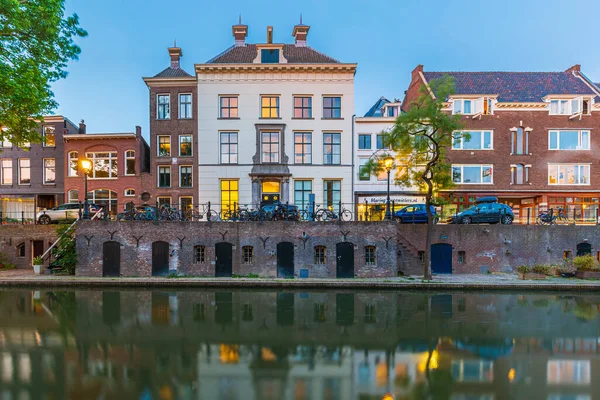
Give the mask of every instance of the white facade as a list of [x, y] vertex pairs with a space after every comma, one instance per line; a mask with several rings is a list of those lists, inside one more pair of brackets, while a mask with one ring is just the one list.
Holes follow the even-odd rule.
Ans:
[[[314, 193], [317, 206], [335, 202], [336, 210], [340, 200], [350, 208], [353, 201], [352, 167], [353, 161], [352, 117], [354, 113], [354, 82], [355, 64], [292, 64], [288, 63], [262, 64], [256, 60], [252, 63], [232, 64], [196, 64], [198, 87], [198, 105], [199, 203], [213, 203], [215, 209], [231, 207], [233, 202], [255, 208], [265, 199], [264, 195], [279, 192], [279, 201], [298, 205], [301, 210], [306, 207], [307, 189]], [[310, 149], [311, 157], [310, 163], [301, 164], [295, 155], [295, 139], [297, 133], [309, 133], [311, 141]], [[340, 144], [335, 150], [340, 152], [340, 159], [328, 164], [324, 158], [324, 136], [332, 133], [339, 134]], [[308, 118], [294, 118], [294, 97], [310, 97], [312, 105], [312, 116]], [[324, 97], [341, 98], [341, 118], [324, 118]], [[261, 101], [262, 96], [278, 98], [278, 118], [262, 118]], [[237, 118], [222, 118], [222, 98], [237, 98]], [[263, 134], [274, 133], [276, 144], [262, 146]], [[237, 194], [223, 192], [222, 187], [234, 187], [228, 181], [237, 182]], [[223, 145], [223, 140], [232, 143], [237, 139], [237, 155], [231, 156], [235, 145]], [[324, 193], [327, 180], [329, 185], [336, 193]], [[294, 189], [303, 187], [303, 193]]]

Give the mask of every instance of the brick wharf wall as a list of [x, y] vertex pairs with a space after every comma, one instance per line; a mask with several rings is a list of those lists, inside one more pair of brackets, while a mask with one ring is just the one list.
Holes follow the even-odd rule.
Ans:
[[[0, 252], [8, 254], [9, 262], [15, 264], [17, 268], [22, 269], [32, 268], [31, 264], [33, 257], [34, 242], [42, 242], [39, 248], [41, 252], [42, 244], [44, 253], [56, 239], [56, 226], [48, 225], [0, 225]], [[20, 250], [20, 246], [24, 246], [24, 256], [21, 256]]]
[[[152, 276], [152, 242], [164, 241], [169, 243], [169, 270], [192, 276], [215, 276], [215, 243], [226, 242], [233, 244], [232, 273], [236, 275], [257, 274], [262, 277], [277, 277], [277, 243], [290, 241], [294, 246], [294, 275], [298, 277], [300, 269], [309, 269], [309, 277], [336, 277], [336, 244], [346, 241], [354, 244], [354, 272], [356, 277], [389, 277], [397, 275], [397, 263], [396, 224], [392, 222], [374, 223], [347, 222], [342, 223], [272, 222], [230, 222], [208, 223], [162, 222], [158, 223], [137, 221], [127, 222], [81, 221], [77, 225], [78, 276], [102, 276], [103, 244], [112, 240], [120, 243], [120, 272], [122, 276]], [[314, 246], [326, 246], [326, 264], [315, 264]], [[365, 264], [365, 246], [376, 246], [376, 263], [372, 265]], [[242, 263], [242, 250], [244, 246], [253, 246], [253, 263], [247, 264]], [[194, 246], [205, 246], [205, 263], [194, 263]]]
[[[570, 256], [576, 257], [578, 244], [590, 244], [593, 257], [597, 257], [600, 250], [600, 228], [595, 226], [575, 226], [499, 225], [438, 225], [434, 227], [433, 244], [444, 243], [452, 245], [452, 273], [504, 272], [515, 271], [519, 265], [549, 264], [561, 264], [566, 252], [570, 252]], [[399, 242], [406, 244], [401, 249], [403, 261], [402, 271], [408, 274], [422, 274], [423, 266], [418, 260], [415, 253], [425, 249], [425, 225], [398, 225]], [[459, 252], [464, 252], [463, 262], [459, 264]]]

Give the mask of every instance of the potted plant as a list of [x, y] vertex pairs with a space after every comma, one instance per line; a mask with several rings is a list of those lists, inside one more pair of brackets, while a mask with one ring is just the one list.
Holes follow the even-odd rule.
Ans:
[[516, 269], [519, 275], [519, 279], [525, 280], [526, 279], [546, 279], [546, 274], [549, 270], [548, 266], [542, 265], [536, 265], [532, 267], [521, 265]]
[[564, 263], [557, 268], [557, 271], [561, 277], [566, 278], [570, 278], [575, 276], [577, 270], [573, 264], [567, 260]]
[[573, 264], [577, 271], [575, 274], [576, 277], [580, 279], [600, 279], [600, 267], [597, 260], [592, 256], [588, 254], [583, 256], [578, 256], [573, 259]]
[[43, 260], [42, 256], [37, 256], [33, 258], [33, 263], [34, 273], [37, 274], [41, 274], [41, 272], [43, 265]]

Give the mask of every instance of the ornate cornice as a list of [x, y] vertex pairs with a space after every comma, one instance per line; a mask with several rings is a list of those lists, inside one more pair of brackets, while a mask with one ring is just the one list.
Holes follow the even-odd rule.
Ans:
[[229, 73], [242, 71], [246, 73], [259, 72], [279, 72], [302, 71], [318, 71], [341, 72], [356, 72], [357, 64], [344, 64], [340, 63], [322, 64], [292, 64], [288, 63], [280, 64], [250, 64], [246, 63], [232, 64], [210, 63], [212, 64], [195, 64], [195, 70], [198, 74], [207, 72], [214, 73]]

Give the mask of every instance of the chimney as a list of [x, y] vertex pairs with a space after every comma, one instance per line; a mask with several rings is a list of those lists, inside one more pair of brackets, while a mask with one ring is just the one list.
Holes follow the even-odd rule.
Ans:
[[137, 137], [141, 137], [142, 133], [142, 128], [139, 126], [134, 127], [136, 128], [136, 135]]
[[86, 134], [86, 125], [83, 119], [82, 119], [79, 124], [79, 134]]
[[267, 29], [267, 44], [272, 44], [273, 42], [273, 28], [272, 26], [268, 26]]
[[171, 60], [171, 65], [170, 63], [171, 68], [180, 68], [180, 59], [182, 55], [182, 51], [181, 48], [177, 47], [175, 42], [173, 47], [168, 48], [169, 55]]
[[240, 15], [238, 24], [237, 25], [233, 25], [232, 29], [232, 33], [235, 39], [235, 47], [238, 47], [245, 46], [245, 38], [247, 37], [248, 33], [248, 26], [242, 24], [241, 15]]
[[577, 65], [574, 65], [565, 71], [566, 72], [580, 72], [581, 68], [581, 65], [579, 64], [575, 64]]
[[424, 65], [420, 64], [412, 71], [412, 73], [411, 77], [413, 82], [414, 82], [420, 79], [419, 73], [422, 73], [423, 71], [423, 66]]
[[300, 17], [300, 22], [299, 24], [294, 26], [293, 30], [292, 35], [295, 39], [295, 43], [297, 47], [306, 47], [306, 41], [310, 26], [304, 25], [303, 26], [302, 19], [302, 14]]

